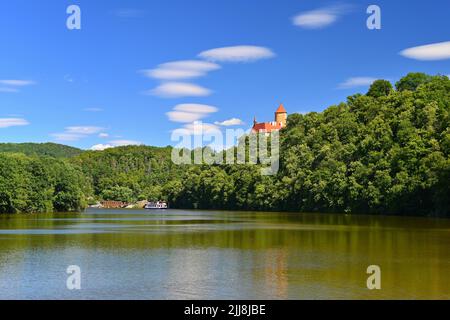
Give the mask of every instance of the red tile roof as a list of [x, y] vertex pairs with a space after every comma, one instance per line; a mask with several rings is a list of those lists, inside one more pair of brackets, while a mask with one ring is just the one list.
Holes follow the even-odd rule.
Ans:
[[277, 109], [276, 113], [287, 113], [287, 112], [284, 107], [283, 104], [280, 104], [279, 108]]
[[282, 129], [282, 125], [278, 123], [274, 125], [274, 124], [270, 122], [268, 123], [257, 123], [253, 126], [252, 130], [258, 132], [262, 131], [267, 132], [277, 131]]

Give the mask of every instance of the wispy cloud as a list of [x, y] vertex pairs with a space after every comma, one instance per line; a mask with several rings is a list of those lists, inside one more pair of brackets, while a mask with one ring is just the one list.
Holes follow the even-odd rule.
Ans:
[[172, 111], [167, 113], [167, 115], [170, 121], [175, 122], [187, 123], [196, 121], [201, 119], [205, 117], [205, 115], [203, 114], [192, 113], [186, 112]]
[[173, 122], [188, 123], [194, 122], [204, 118], [208, 116], [209, 114], [217, 112], [218, 110], [216, 107], [202, 104], [181, 104], [174, 107], [173, 111], [167, 113], [169, 120]]
[[98, 135], [99, 138], [103, 138], [104, 139], [109, 137], [109, 134], [107, 133], [101, 133]]
[[207, 105], [201, 104], [180, 104], [175, 107], [174, 110], [186, 112], [197, 113], [206, 113], [204, 114], [214, 113], [218, 111], [218, 108], [214, 106]]
[[157, 96], [165, 98], [195, 97], [208, 96], [212, 93], [211, 90], [195, 84], [180, 82], [167, 82], [169, 83], [164, 83], [152, 90], [143, 93]]
[[104, 130], [104, 128], [93, 126], [69, 126], [71, 127], [66, 127], [64, 132], [60, 133], [54, 133], [50, 135], [56, 140], [59, 141], [77, 141], [81, 139], [85, 138], [91, 135], [97, 134]]
[[104, 144], [99, 144], [93, 145], [90, 149], [90, 150], [95, 151], [101, 151], [117, 147], [126, 146], [138, 145], [142, 145], [142, 143], [138, 141], [130, 140], [114, 140]]
[[311, 29], [317, 29], [324, 28], [333, 24], [343, 15], [348, 12], [349, 12], [350, 8], [348, 5], [338, 5], [334, 6], [326, 7], [310, 11], [300, 13], [292, 19], [294, 25], [302, 28]]
[[67, 133], [76, 134], [89, 135], [96, 134], [104, 130], [105, 129], [101, 127], [91, 126], [73, 126], [71, 127], [67, 127], [66, 130]]
[[3, 85], [18, 87], [28, 86], [31, 85], [35, 84], [35, 82], [30, 80], [0, 80], [0, 84]]
[[0, 118], [0, 128], [6, 128], [18, 126], [26, 126], [30, 124], [28, 121], [22, 118]]
[[450, 59], [450, 41], [446, 41], [448, 42], [443, 42], [414, 47], [406, 49], [400, 52], [401, 55], [408, 58], [417, 60], [428, 61], [441, 60]]
[[[203, 134], [208, 133], [215, 132], [219, 131], [220, 132], [219, 128], [215, 125], [206, 123], [201, 123], [200, 125], [203, 132]], [[185, 125], [184, 128], [188, 130], [192, 133], [193, 133], [197, 132], [195, 130], [196, 125], [198, 128], [199, 124], [190, 123], [192, 124]]]
[[132, 140], [112, 140], [114, 141], [110, 141], [109, 143], [116, 147], [119, 146], [139, 145], [142, 145], [142, 143], [138, 141]]
[[222, 122], [216, 122], [213, 124], [220, 126], [237, 126], [246, 124], [240, 119], [236, 118], [231, 118], [233, 119], [226, 120]]
[[367, 77], [352, 77], [340, 84], [338, 86], [339, 89], [346, 89], [365, 86], [370, 86], [373, 82], [377, 80], [377, 78]]
[[20, 91], [19, 88], [28, 86], [36, 84], [34, 83], [36, 82], [29, 80], [0, 80], [0, 92], [9, 93], [16, 93]]
[[204, 123], [200, 122], [194, 122], [185, 125], [181, 128], [174, 130], [174, 132], [177, 132], [181, 134], [196, 135], [200, 135], [216, 133], [220, 132], [220, 131], [219, 127], [213, 124]]
[[178, 61], [161, 64], [155, 69], [145, 70], [140, 71], [146, 76], [155, 79], [164, 80], [174, 80], [189, 79], [201, 77], [205, 76], [208, 72], [220, 69], [221, 67], [217, 64], [211, 62], [191, 60], [186, 60], [184, 61]]
[[264, 59], [272, 58], [276, 56], [274, 52], [270, 49], [265, 47], [254, 46], [246, 45], [236, 46], [217, 48], [205, 51], [200, 53], [199, 57], [204, 58], [203, 59], [215, 62], [252, 62]]

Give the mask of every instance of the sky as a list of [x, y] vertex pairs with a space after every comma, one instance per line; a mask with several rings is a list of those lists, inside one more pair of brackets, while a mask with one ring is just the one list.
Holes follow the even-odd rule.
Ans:
[[[401, 0], [344, 1], [294, 0], [126, 0], [17, 0], [0, 3], [0, 142], [54, 142], [86, 149], [99, 149], [130, 144], [162, 146], [177, 144], [170, 137], [177, 128], [191, 130], [193, 121], [203, 121], [204, 126], [222, 130], [251, 127], [254, 116], [259, 121], [271, 121], [279, 104], [283, 103], [289, 114], [319, 111], [344, 101], [352, 94], [367, 92], [369, 85], [376, 79], [387, 79], [394, 83], [409, 72], [450, 75], [450, 2], [446, 0], [413, 1]], [[381, 11], [381, 29], [368, 29], [367, 24], [369, 5], [377, 5]], [[81, 11], [81, 29], [69, 29], [67, 7], [77, 5]]]

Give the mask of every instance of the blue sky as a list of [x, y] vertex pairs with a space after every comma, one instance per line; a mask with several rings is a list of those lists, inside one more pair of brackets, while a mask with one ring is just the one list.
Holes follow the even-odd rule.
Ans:
[[[319, 111], [345, 100], [347, 96], [359, 92], [365, 93], [372, 78], [384, 78], [394, 82], [410, 71], [450, 75], [450, 18], [450, 2], [446, 0], [413, 1], [399, 0], [378, 1], [224, 0], [126, 0], [40, 1], [16, 0], [0, 5], [0, 138], [0, 142], [57, 142], [87, 149], [93, 146], [112, 146], [136, 142], [159, 146], [169, 145], [172, 130], [188, 126], [191, 121], [200, 120], [220, 128], [249, 127], [255, 115], [259, 121], [271, 121], [275, 110], [282, 101], [289, 113]], [[382, 30], [368, 30], [366, 8], [372, 3], [382, 8]], [[81, 8], [81, 30], [68, 30], [66, 8], [73, 3]]]

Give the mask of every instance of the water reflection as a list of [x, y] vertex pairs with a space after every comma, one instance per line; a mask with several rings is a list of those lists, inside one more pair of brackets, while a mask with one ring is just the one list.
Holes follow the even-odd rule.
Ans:
[[[82, 214], [33, 215], [25, 216], [0, 216], [0, 298], [7, 299], [23, 298], [28, 299], [235, 299], [386, 299], [450, 298], [450, 249], [450, 221], [433, 219], [305, 214], [224, 212], [170, 210], [156, 214], [146, 211], [106, 210], [90, 210]], [[78, 292], [68, 291], [65, 286], [67, 265], [77, 264], [82, 268], [83, 290]], [[374, 263], [382, 268], [382, 291], [369, 291], [366, 287], [366, 267]]]

